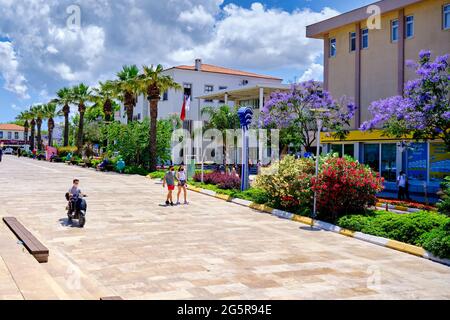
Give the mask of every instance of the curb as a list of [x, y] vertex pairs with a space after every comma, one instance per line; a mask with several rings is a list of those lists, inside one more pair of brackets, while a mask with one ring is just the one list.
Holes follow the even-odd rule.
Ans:
[[[422, 211], [421, 209], [394, 205], [388, 203], [382, 202], [378, 202], [376, 205], [376, 207], [382, 208], [384, 211], [387, 203], [388, 209], [407, 212], [413, 213]], [[436, 211], [434, 210], [428, 210], [431, 211]]]
[[[352, 238], [367, 242], [387, 248], [396, 250], [439, 263], [450, 266], [450, 259], [443, 259], [433, 256], [431, 253], [420, 247], [394, 240], [353, 231], [342, 228], [333, 224], [318, 220], [313, 220], [312, 218], [296, 215], [292, 213], [276, 209], [271, 208], [265, 205], [258, 204], [247, 200], [240, 199], [217, 193], [213, 191], [191, 186], [187, 186], [189, 190], [230, 202], [238, 204], [256, 210], [267, 213], [279, 218], [301, 223], [324, 230], [340, 234]], [[407, 209], [412, 209], [410, 208], [401, 207]], [[395, 206], [391, 206], [396, 210]], [[408, 211], [406, 210], [398, 210], [401, 211]]]

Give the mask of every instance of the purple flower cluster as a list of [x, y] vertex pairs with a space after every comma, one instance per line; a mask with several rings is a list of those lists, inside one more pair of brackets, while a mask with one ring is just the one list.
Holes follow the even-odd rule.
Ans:
[[430, 51], [422, 50], [419, 55], [419, 64], [408, 63], [415, 66], [418, 78], [406, 83], [403, 96], [397, 96], [373, 102], [368, 109], [374, 118], [362, 124], [361, 130], [370, 130], [378, 127], [382, 127], [386, 129], [401, 129], [401, 133], [412, 133], [415, 137], [425, 139], [436, 138], [438, 134], [442, 133], [446, 134], [450, 128], [450, 108], [449, 104], [450, 88], [450, 66], [449, 61], [450, 55], [439, 56], [432, 62]]
[[314, 110], [320, 109], [325, 111], [321, 115], [324, 121], [324, 127], [331, 130], [348, 125], [351, 120], [354, 116], [356, 109], [354, 103], [347, 103], [346, 108], [342, 108], [345, 102], [337, 103], [327, 91], [323, 90], [321, 82], [311, 81], [295, 84], [286, 92], [274, 92], [261, 110], [261, 119], [260, 124], [264, 126], [275, 125], [279, 128], [286, 128], [297, 125], [304, 126], [305, 130], [314, 130], [316, 125]]

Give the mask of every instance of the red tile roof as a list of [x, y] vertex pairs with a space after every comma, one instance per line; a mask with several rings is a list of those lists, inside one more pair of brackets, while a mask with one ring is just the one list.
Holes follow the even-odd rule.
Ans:
[[[270, 76], [257, 74], [254, 73], [237, 70], [227, 68], [208, 64], [202, 64], [201, 69], [202, 72], [206, 72], [224, 74], [242, 76], [258, 78], [264, 79], [279, 80], [283, 80], [280, 78], [278, 78]], [[194, 66], [181, 65], [173, 68], [177, 69], [195, 71], [195, 66]]]
[[23, 131], [25, 130], [24, 127], [14, 124], [0, 124], [0, 130], [7, 131]]

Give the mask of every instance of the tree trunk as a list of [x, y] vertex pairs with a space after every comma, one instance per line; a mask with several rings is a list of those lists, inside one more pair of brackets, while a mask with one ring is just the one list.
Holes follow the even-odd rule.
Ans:
[[41, 151], [42, 149], [42, 137], [41, 133], [42, 119], [38, 118], [37, 121], [37, 149]]
[[65, 105], [63, 110], [64, 114], [65, 121], [64, 134], [64, 147], [67, 147], [69, 144], [69, 119], [70, 107], [67, 105]]
[[127, 115], [127, 122], [130, 123], [133, 121], [133, 115], [134, 111], [135, 99], [132, 93], [126, 93], [125, 96], [125, 101], [124, 103]]
[[151, 99], [150, 104], [150, 128], [149, 151], [150, 158], [149, 170], [152, 172], [156, 171], [157, 163], [157, 129], [158, 107], [158, 100], [154, 99]]
[[28, 139], [29, 125], [28, 121], [25, 121], [24, 128], [24, 137], [25, 145], [28, 144]]
[[48, 121], [48, 145], [49, 147], [53, 147], [53, 137], [54, 121], [51, 117]]
[[83, 140], [84, 123], [84, 119], [85, 109], [84, 105], [80, 105], [82, 106], [79, 106], [79, 115], [80, 113], [79, 121], [79, 125], [77, 142], [77, 146], [78, 150], [77, 151], [80, 156], [82, 154]]
[[36, 121], [32, 120], [31, 125], [30, 143], [30, 148], [32, 152], [35, 148], [35, 122]]
[[[105, 123], [107, 127], [111, 121], [112, 109], [112, 103], [110, 99], [107, 99], [104, 104], [103, 109], [104, 115], [105, 113]], [[107, 132], [107, 128], [105, 128], [104, 132], [106, 133], [105, 136], [105, 138], [103, 142], [104, 147], [107, 148], [108, 146]]]

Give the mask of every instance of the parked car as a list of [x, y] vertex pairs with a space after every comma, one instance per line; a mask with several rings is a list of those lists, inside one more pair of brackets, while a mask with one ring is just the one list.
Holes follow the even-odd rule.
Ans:
[[12, 155], [14, 154], [14, 150], [11, 148], [6, 148], [3, 153], [6, 155], [9, 154], [7, 155]]

